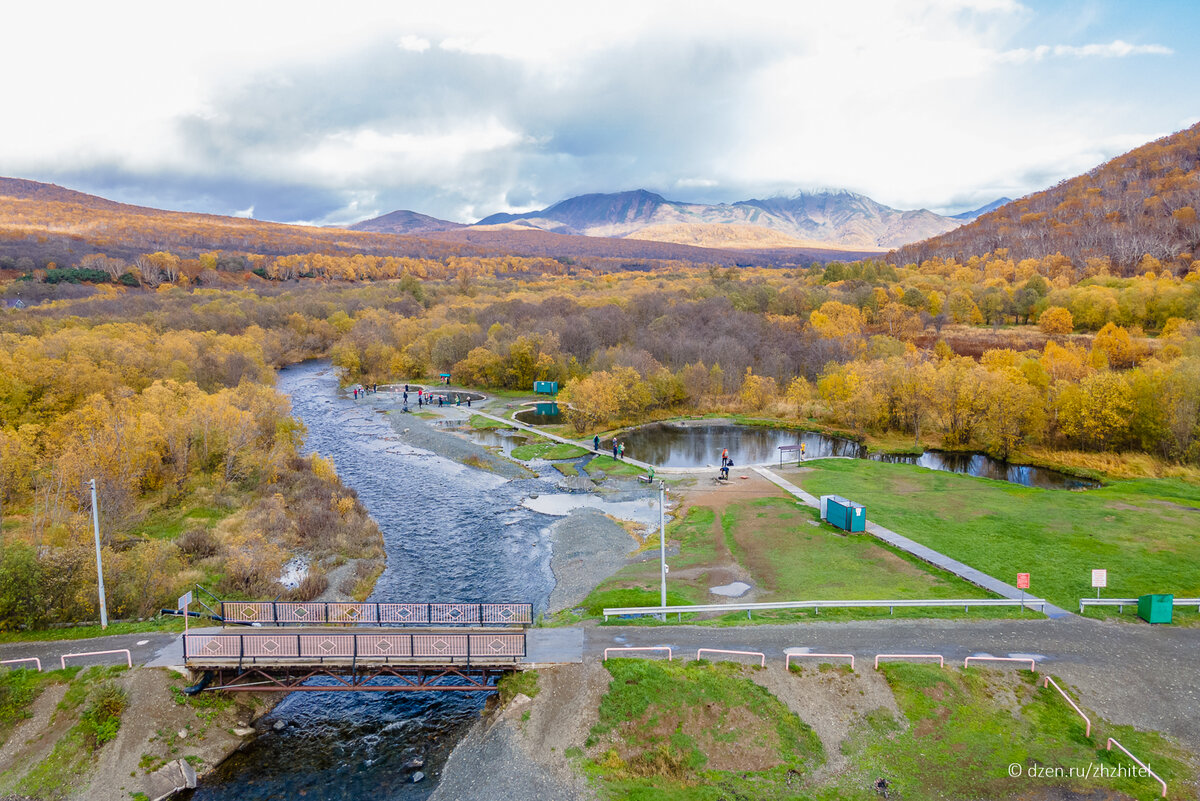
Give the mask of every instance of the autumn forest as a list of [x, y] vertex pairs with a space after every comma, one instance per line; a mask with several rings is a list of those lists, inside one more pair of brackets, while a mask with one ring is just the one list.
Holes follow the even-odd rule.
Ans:
[[842, 433], [889, 451], [925, 447], [984, 451], [1012, 461], [1045, 464], [1093, 476], [1175, 476], [1200, 481], [1200, 259], [1196, 258], [1197, 127], [1039, 195], [1014, 202], [959, 230], [876, 259], [823, 262], [795, 254], [715, 261], [588, 254], [497, 253], [443, 241], [397, 253], [385, 235], [324, 234], [330, 241], [273, 239], [263, 247], [250, 226], [239, 241], [206, 238], [204, 221], [175, 221], [196, 226], [189, 245], [138, 250], [113, 232], [85, 235], [88, 206], [75, 198], [79, 249], [21, 250], [50, 226], [13, 217], [38, 199], [5, 200], [0, 325], [0, 629], [95, 618], [88, 478], [97, 478], [114, 617], [144, 617], [198, 581], [236, 598], [262, 594], [288, 558], [301, 553], [318, 565], [295, 597], [315, 598], [335, 578], [348, 595], [369, 584], [383, 564], [378, 529], [326, 459], [298, 455], [303, 431], [274, 385], [274, 368], [313, 358], [332, 359], [345, 384], [419, 381], [447, 372], [458, 386], [528, 392], [534, 380], [558, 380], [567, 417], [581, 437], [658, 418], [715, 413]]

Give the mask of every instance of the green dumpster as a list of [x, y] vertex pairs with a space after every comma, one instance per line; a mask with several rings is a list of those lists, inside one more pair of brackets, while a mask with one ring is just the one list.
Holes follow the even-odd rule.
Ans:
[[1138, 615], [1145, 621], [1153, 624], [1160, 623], [1171, 623], [1174, 597], [1172, 594], [1149, 594], [1138, 597]]

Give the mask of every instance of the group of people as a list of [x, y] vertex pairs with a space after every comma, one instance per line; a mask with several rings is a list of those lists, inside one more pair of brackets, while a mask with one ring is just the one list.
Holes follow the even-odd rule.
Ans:
[[[614, 438], [612, 446], [612, 454], [614, 459], [623, 459], [625, 448], [624, 444]], [[599, 453], [601, 443], [600, 438], [597, 434], [593, 439], [593, 450]]]
[[726, 447], [722, 452], [721, 458], [722, 460], [722, 464], [720, 472], [720, 478], [723, 480], [728, 480], [730, 466], [731, 468], [735, 464], [729, 456], [729, 452]]
[[373, 384], [371, 385], [361, 385], [354, 387], [353, 392], [354, 398], [357, 400], [360, 396], [364, 396], [369, 393], [377, 393], [378, 389], [378, 384]]

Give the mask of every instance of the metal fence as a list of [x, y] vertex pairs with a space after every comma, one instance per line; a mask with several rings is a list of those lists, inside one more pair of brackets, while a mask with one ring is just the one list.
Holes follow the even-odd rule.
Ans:
[[358, 603], [315, 602], [305, 603], [281, 602], [223, 602], [220, 615], [228, 622], [246, 624], [283, 625], [302, 625], [353, 624], [379, 626], [384, 625], [426, 625], [523, 626], [532, 624], [532, 604], [512, 603]]
[[[1080, 615], [1086, 606], [1117, 606], [1120, 613], [1125, 605], [1137, 606], [1139, 598], [1081, 598], [1080, 603]], [[1174, 598], [1172, 606], [1196, 606], [1200, 612], [1200, 598]]]
[[236, 660], [240, 663], [294, 661], [299, 663], [320, 664], [328, 660], [363, 662], [389, 662], [393, 660], [437, 660], [442, 663], [509, 661], [525, 657], [525, 632], [488, 632], [484, 633], [427, 633], [366, 634], [352, 633], [290, 634], [187, 634], [183, 642], [185, 662], [223, 661]]
[[606, 621], [610, 615], [625, 615], [632, 616], [695, 613], [724, 613], [736, 611], [746, 611], [749, 617], [753, 611], [801, 609], [814, 609], [818, 615], [821, 608], [888, 608], [893, 615], [895, 607], [963, 607], [967, 611], [972, 606], [1026, 606], [1036, 608], [1043, 612], [1047, 602], [1040, 598], [1027, 598], [1023, 600], [1013, 599], [936, 599], [914, 600], [830, 600], [726, 604], [687, 605], [617, 608], [604, 608], [603, 613]]

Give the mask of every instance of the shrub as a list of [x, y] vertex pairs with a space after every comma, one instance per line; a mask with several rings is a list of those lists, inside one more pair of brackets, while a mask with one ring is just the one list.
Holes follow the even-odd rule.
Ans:
[[313, 569], [305, 577], [296, 588], [289, 591], [288, 600], [295, 602], [309, 602], [320, 596], [329, 586], [328, 576], [323, 572]]
[[216, 555], [219, 549], [219, 545], [215, 537], [206, 525], [198, 524], [190, 527], [175, 541], [179, 549], [190, 562]]
[[89, 747], [94, 750], [115, 738], [119, 730], [122, 716], [128, 704], [128, 694], [125, 690], [109, 682], [98, 687], [93, 694], [91, 702], [81, 716], [80, 728]]

